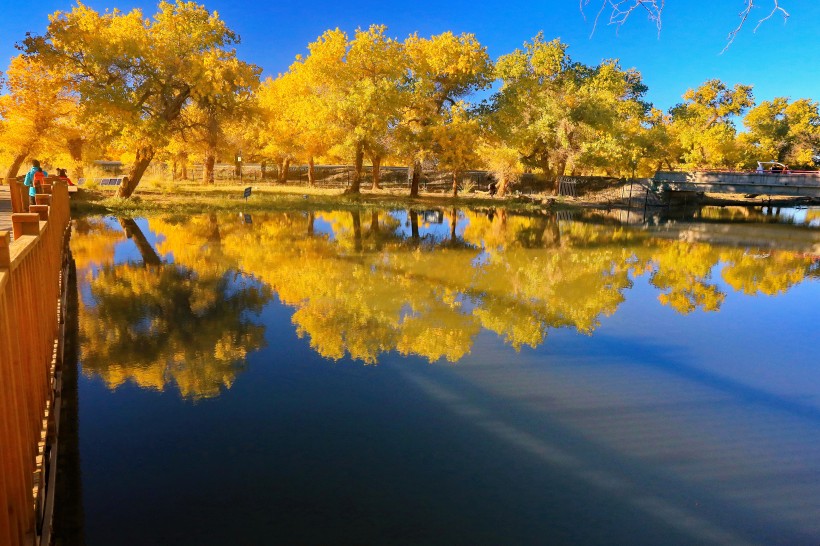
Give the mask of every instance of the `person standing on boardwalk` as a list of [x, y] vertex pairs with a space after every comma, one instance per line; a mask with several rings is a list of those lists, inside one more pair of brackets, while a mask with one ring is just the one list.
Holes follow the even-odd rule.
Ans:
[[30, 204], [36, 204], [36, 195], [37, 191], [36, 186], [37, 182], [42, 183], [42, 180], [48, 175], [42, 169], [39, 161], [35, 159], [36, 160], [32, 160], [32, 166], [28, 173], [25, 176], [24, 185], [29, 187], [29, 192]]
[[56, 169], [57, 173], [57, 177], [58, 179], [66, 182], [68, 186], [73, 186], [75, 185], [70, 179], [67, 175], [67, 169], [58, 168]]

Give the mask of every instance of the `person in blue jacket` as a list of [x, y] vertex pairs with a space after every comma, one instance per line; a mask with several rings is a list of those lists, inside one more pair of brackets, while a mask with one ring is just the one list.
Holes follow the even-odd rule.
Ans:
[[42, 172], [44, 177], [48, 176], [46, 172], [42, 170], [39, 160], [34, 160], [32, 160], [32, 166], [28, 173], [25, 176], [24, 185], [29, 187], [29, 192], [30, 204], [36, 204], [36, 198], [35, 173]]

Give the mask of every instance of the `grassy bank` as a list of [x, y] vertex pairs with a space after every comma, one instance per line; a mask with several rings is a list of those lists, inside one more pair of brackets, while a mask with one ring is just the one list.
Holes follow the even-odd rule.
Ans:
[[[131, 199], [118, 199], [115, 187], [83, 188], [72, 196], [72, 211], [77, 214], [114, 214], [124, 216], [144, 216], [152, 214], [222, 212], [250, 212], [301, 210], [323, 210], [456, 208], [504, 208], [511, 211], [532, 212], [548, 208], [554, 210], [580, 208], [627, 208], [630, 201], [635, 208], [644, 208], [644, 200], [641, 194], [628, 201], [628, 184], [621, 189], [615, 187], [579, 198], [555, 197], [545, 194], [526, 196], [509, 195], [503, 198], [491, 198], [484, 192], [464, 194], [456, 198], [444, 193], [424, 193], [416, 198], [409, 197], [407, 190], [363, 190], [359, 195], [345, 195], [341, 189], [316, 188], [252, 183], [252, 196], [246, 202], [242, 197], [244, 188], [249, 184], [220, 183], [210, 186], [200, 184], [167, 182], [141, 185]], [[723, 195], [709, 194], [688, 205], [739, 206], [792, 206], [817, 203], [807, 198], [773, 197], [746, 198], [741, 195]], [[650, 200], [648, 208], [665, 207], [669, 204]], [[682, 205], [673, 201], [673, 207]]]
[[[140, 186], [130, 199], [116, 198], [116, 188], [107, 187], [93, 188], [83, 188], [72, 196], [72, 211], [81, 214], [94, 214], [143, 215], [159, 213], [245, 212], [287, 210], [335, 210], [376, 208], [389, 209], [459, 207], [502, 207], [514, 210], [538, 210], [548, 206], [550, 197], [546, 196], [491, 198], [485, 193], [463, 195], [456, 198], [445, 194], [424, 193], [415, 199], [408, 196], [407, 191], [383, 190], [364, 190], [358, 195], [346, 195], [339, 189], [312, 188], [263, 184], [253, 184], [252, 196], [246, 201], [242, 197], [244, 188], [249, 184], [219, 184], [211, 186], [196, 184], [177, 183], [144, 188]], [[559, 199], [552, 206], [571, 206]]]

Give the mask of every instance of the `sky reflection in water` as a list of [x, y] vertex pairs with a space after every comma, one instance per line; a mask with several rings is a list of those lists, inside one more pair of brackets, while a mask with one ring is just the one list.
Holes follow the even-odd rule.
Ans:
[[[816, 211], [785, 211], [778, 217], [737, 209], [701, 210], [693, 221], [630, 228], [603, 214], [573, 221], [550, 215], [521, 216], [494, 210], [293, 212], [252, 216], [210, 215], [126, 220], [91, 218], [76, 221], [72, 245], [81, 291], [80, 414], [86, 537], [89, 543], [122, 542], [122, 529], [132, 529], [135, 539], [163, 535], [185, 543], [219, 543], [220, 536], [257, 544], [260, 536], [301, 543], [614, 543], [809, 543], [820, 535], [820, 376], [812, 346], [817, 333], [820, 241]], [[118, 469], [129, 475], [123, 489], [105, 485], [103, 476]], [[180, 479], [188, 489], [158, 492], [159, 482]]]

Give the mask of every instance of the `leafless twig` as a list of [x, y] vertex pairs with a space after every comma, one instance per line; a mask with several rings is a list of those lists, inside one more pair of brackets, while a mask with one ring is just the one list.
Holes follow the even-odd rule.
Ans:
[[[733, 42], [740, 31], [746, 22], [752, 10], [757, 4], [757, 0], [744, 0], [745, 4], [744, 9], [739, 13], [740, 21], [737, 27], [728, 34], [727, 43], [721, 53], [725, 52]], [[773, 4], [772, 10], [766, 16], [759, 20], [753, 31], [755, 33], [762, 23], [772, 18], [777, 12], [781, 12], [785, 23], [790, 15], [786, 10], [779, 5], [779, 0], [772, 0]]]
[[[608, 24], [619, 27], [626, 22], [633, 12], [642, 8], [647, 12], [649, 20], [653, 22], [660, 33], [662, 26], [662, 13], [664, 8], [665, 0], [600, 0], [601, 4], [594, 20], [591, 36], [594, 34], [601, 16], [607, 9], [611, 10]], [[760, 0], [744, 0], [744, 9], [739, 13], [740, 21], [737, 27], [729, 33], [726, 45], [721, 53], [725, 52], [733, 42], [735, 38], [746, 23], [754, 8], [758, 7]], [[788, 19], [790, 15], [780, 4], [780, 0], [772, 0], [772, 10], [764, 17], [758, 21], [753, 31], [757, 31], [761, 24], [770, 19], [778, 12], [782, 14], [784, 21]], [[579, 6], [582, 13], [592, 0], [579, 0]]]
[[[633, 12], [642, 8], [647, 12], [648, 19], [654, 23], [660, 33], [662, 25], [661, 17], [664, 6], [665, 0], [603, 0], [594, 20], [593, 27], [591, 35], [594, 34], [601, 16], [607, 8], [611, 9], [608, 25], [616, 25], [618, 28], [624, 24]], [[579, 0], [579, 4], [582, 14], [584, 13], [584, 8], [589, 4], [591, 0]]]

